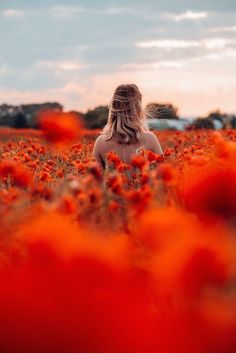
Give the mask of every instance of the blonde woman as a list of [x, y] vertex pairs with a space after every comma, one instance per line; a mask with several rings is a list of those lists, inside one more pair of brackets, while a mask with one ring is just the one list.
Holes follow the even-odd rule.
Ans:
[[132, 157], [142, 149], [154, 151], [154, 153], [163, 154], [163, 152], [157, 137], [153, 133], [149, 131], [142, 105], [142, 96], [138, 88], [135, 84], [122, 84], [117, 87], [113, 95], [109, 108], [109, 112], [108, 121], [101, 134], [97, 139], [94, 146], [93, 155], [105, 170], [106, 162], [106, 154], [109, 152], [115, 152], [124, 163], [130, 164]]

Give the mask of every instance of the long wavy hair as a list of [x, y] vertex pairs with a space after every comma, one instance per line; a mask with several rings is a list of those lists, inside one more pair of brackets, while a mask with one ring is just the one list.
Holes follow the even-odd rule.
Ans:
[[138, 88], [135, 84], [122, 84], [116, 88], [109, 106], [109, 110], [108, 121], [102, 132], [107, 138], [107, 140], [113, 139], [119, 143], [123, 144], [127, 144], [136, 143], [139, 141], [141, 132], [148, 130], [148, 126], [146, 121], [146, 117], [144, 111], [142, 107], [142, 95]]

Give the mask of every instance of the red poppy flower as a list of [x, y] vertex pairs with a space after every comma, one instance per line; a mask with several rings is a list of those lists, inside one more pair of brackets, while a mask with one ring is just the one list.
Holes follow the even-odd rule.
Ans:
[[49, 142], [56, 143], [65, 143], [70, 142], [75, 140], [80, 137], [81, 131], [81, 123], [76, 116], [72, 113], [67, 113], [57, 112], [51, 111], [53, 112], [46, 112], [41, 115], [39, 121], [40, 127], [43, 132], [45, 137]]
[[118, 155], [114, 152], [108, 152], [106, 155], [106, 157], [108, 161], [108, 162], [112, 163], [115, 167], [118, 167], [120, 165], [121, 161]]
[[11, 160], [3, 160], [0, 164], [0, 176], [6, 180], [9, 176], [10, 182], [17, 186], [22, 187], [26, 187], [30, 186], [33, 180], [33, 177], [31, 173], [25, 169], [23, 165], [19, 162], [18, 162]]
[[182, 195], [187, 209], [200, 215], [206, 214], [210, 214], [225, 220], [233, 219], [236, 215], [236, 168], [224, 168], [226, 169], [217, 168], [201, 174], [200, 173], [191, 178], [182, 191]]
[[132, 165], [137, 168], [140, 169], [141, 169], [145, 166], [146, 162], [145, 158], [143, 158], [145, 157], [141, 155], [137, 155], [133, 157], [131, 161]]

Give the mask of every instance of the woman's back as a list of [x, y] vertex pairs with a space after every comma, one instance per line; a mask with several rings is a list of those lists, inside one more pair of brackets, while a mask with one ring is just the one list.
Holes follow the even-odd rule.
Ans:
[[145, 115], [142, 106], [142, 96], [138, 88], [135, 84], [122, 84], [117, 87], [114, 93], [110, 104], [107, 124], [106, 125], [103, 130], [103, 134], [97, 138], [94, 148], [93, 155], [101, 165], [105, 168], [106, 164], [106, 154], [109, 152], [115, 152], [124, 163], [130, 163], [133, 156], [138, 153], [136, 152], [141, 148], [161, 154], [163, 153], [157, 137], [152, 132], [148, 131], [148, 127]]
[[140, 137], [138, 141], [134, 143], [128, 143], [130, 144], [122, 143], [118, 143], [116, 140], [112, 139], [107, 140], [107, 137], [104, 135], [100, 135], [97, 139], [94, 146], [93, 155], [102, 166], [105, 167], [106, 161], [106, 154], [111, 151], [116, 153], [123, 162], [129, 164], [131, 163], [132, 157], [136, 155], [140, 149], [150, 150], [155, 153], [162, 154], [162, 149], [159, 142], [157, 138], [153, 133], [148, 131], [143, 131], [145, 132], [140, 133]]

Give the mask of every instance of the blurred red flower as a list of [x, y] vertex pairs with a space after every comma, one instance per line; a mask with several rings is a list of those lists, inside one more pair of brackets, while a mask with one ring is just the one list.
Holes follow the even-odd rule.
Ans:
[[184, 186], [182, 193], [185, 205], [187, 209], [200, 215], [206, 214], [215, 216], [225, 220], [233, 219], [236, 215], [236, 169], [231, 167], [225, 168], [225, 169], [216, 167], [216, 168], [201, 174], [199, 173], [192, 177], [188, 184]]
[[137, 155], [133, 157], [131, 162], [133, 166], [139, 169], [141, 169], [145, 166], [146, 162], [145, 158], [143, 158], [145, 157], [141, 155]]
[[164, 163], [160, 164], [157, 170], [157, 177], [161, 178], [164, 182], [169, 183], [173, 181], [175, 176], [174, 170], [171, 164], [169, 163]]
[[109, 163], [113, 164], [116, 168], [117, 167], [120, 165], [121, 161], [118, 155], [114, 152], [108, 152], [106, 155], [106, 157]]
[[43, 132], [45, 137], [49, 142], [56, 143], [65, 143], [69, 142], [74, 141], [81, 135], [81, 123], [75, 114], [71, 113], [67, 113], [51, 111], [49, 112], [45, 112], [40, 115], [39, 123], [40, 127]]
[[13, 184], [20, 187], [26, 187], [30, 186], [33, 180], [33, 177], [31, 173], [25, 169], [23, 165], [19, 162], [14, 161], [14, 160], [7, 159], [0, 162], [0, 177], [6, 180], [9, 178], [9, 181]]

